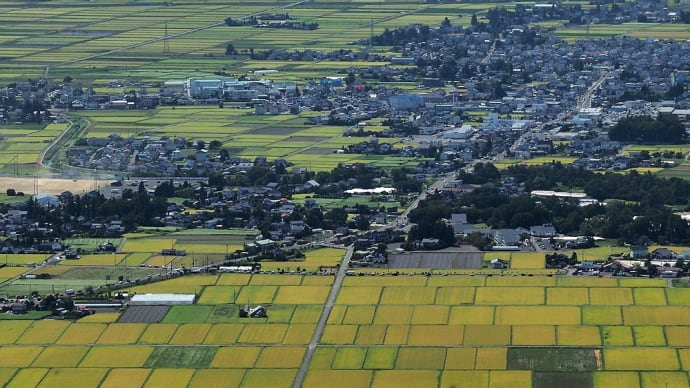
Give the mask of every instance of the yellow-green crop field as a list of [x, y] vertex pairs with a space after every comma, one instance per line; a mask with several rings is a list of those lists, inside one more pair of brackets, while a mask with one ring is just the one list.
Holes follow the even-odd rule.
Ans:
[[[655, 279], [633, 279], [520, 276], [358, 276], [345, 278], [309, 364], [304, 381], [304, 387], [457, 385], [474, 387], [541, 386], [557, 383], [586, 387], [670, 386], [687, 386], [690, 369], [690, 288], [669, 288], [666, 282]], [[70, 386], [69, 379], [78, 378], [79, 386], [161, 386], [202, 386], [219, 377], [232, 386], [271, 384], [291, 387], [305, 358], [331, 288], [332, 277], [320, 276], [253, 274], [201, 274], [182, 277], [135, 288], [139, 293], [155, 285], [153, 292], [195, 292], [200, 297], [196, 305], [171, 307], [160, 323], [118, 323], [119, 313], [97, 314], [76, 322], [53, 320], [32, 321], [0, 320], [0, 380], [12, 386]], [[262, 303], [267, 308], [268, 318], [253, 319], [237, 317], [240, 307]]]

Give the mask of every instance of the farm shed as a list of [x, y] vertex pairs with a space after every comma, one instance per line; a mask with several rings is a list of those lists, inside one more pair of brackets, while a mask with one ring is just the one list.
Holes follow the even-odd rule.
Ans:
[[130, 301], [130, 305], [134, 306], [139, 305], [185, 305], [194, 304], [195, 298], [196, 298], [195, 294], [139, 294], [133, 296]]

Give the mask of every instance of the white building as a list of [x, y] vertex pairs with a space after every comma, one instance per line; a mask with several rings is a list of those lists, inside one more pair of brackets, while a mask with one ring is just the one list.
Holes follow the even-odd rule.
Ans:
[[472, 134], [473, 134], [473, 130], [472, 126], [468, 125], [464, 125], [459, 128], [454, 128], [450, 130], [444, 131], [443, 136], [444, 140], [450, 140], [467, 139], [471, 138]]
[[194, 304], [196, 296], [195, 294], [136, 294], [130, 300], [130, 305], [189, 305]]

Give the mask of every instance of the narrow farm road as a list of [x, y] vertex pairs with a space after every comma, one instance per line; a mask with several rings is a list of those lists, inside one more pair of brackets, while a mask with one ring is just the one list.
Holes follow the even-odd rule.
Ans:
[[318, 344], [334, 304], [336, 298], [342, 285], [344, 279], [355, 247], [351, 244], [347, 249], [346, 253], [341, 263], [335, 278], [334, 282], [319, 320], [298, 373], [293, 384], [293, 388], [300, 388], [303, 383], [309, 366], [313, 357], [314, 352]]
[[[75, 119], [71, 118], [68, 118], [67, 121], [69, 124], [67, 128], [43, 150], [39, 157], [38, 165], [44, 168], [52, 168], [48, 165], [46, 165], [46, 155], [53, 154], [56, 147], [62, 147], [67, 139], [67, 134], [74, 129], [75, 125]], [[91, 121], [86, 118], [78, 118], [78, 120], [83, 120], [84, 124], [81, 128], [77, 128], [80, 132], [76, 135], [80, 135], [88, 130], [92, 124]]]

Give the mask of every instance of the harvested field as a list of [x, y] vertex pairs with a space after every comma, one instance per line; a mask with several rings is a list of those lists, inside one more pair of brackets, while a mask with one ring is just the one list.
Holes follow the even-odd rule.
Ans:
[[413, 268], [426, 269], [476, 269], [481, 268], [481, 253], [477, 252], [410, 252], [405, 254], [394, 254], [389, 256], [388, 268], [393, 269]]
[[170, 306], [130, 306], [119, 318], [118, 322], [123, 323], [156, 323], [161, 322], [170, 309]]
[[3, 176], [3, 186], [13, 188], [17, 191], [22, 191], [26, 193], [33, 193], [37, 185], [39, 193], [46, 194], [52, 194], [57, 195], [66, 191], [70, 191], [75, 193], [91, 191], [97, 185], [102, 187], [108, 185], [110, 181], [94, 181], [94, 179], [72, 179], [50, 178], [38, 177], [35, 181], [34, 177], [17, 177]]

